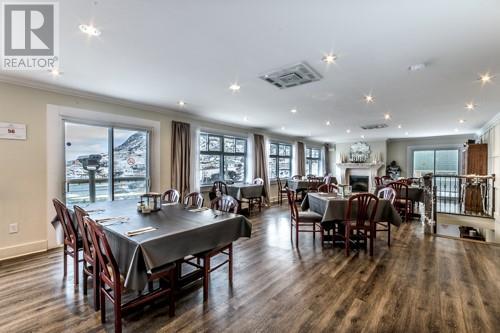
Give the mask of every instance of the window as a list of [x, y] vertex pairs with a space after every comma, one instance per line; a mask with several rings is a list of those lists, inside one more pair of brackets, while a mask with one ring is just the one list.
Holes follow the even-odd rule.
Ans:
[[269, 176], [271, 179], [282, 178], [286, 178], [291, 177], [292, 163], [292, 145], [283, 143], [270, 143], [269, 168]]
[[65, 170], [66, 184], [65, 189], [66, 203], [70, 205], [96, 201], [116, 200], [137, 198], [149, 190], [149, 132], [145, 130], [140, 130], [91, 125], [71, 122], [65, 122]]
[[428, 150], [413, 150], [413, 177], [420, 177], [427, 173], [432, 173], [442, 175], [458, 175], [459, 169], [459, 149], [432, 149]]
[[199, 142], [200, 152], [200, 180], [202, 185], [210, 184], [218, 180], [244, 181], [246, 177], [247, 140], [243, 138], [204, 133], [201, 133]]
[[321, 149], [317, 148], [307, 148], [306, 151], [306, 175], [311, 175], [320, 176], [321, 154]]

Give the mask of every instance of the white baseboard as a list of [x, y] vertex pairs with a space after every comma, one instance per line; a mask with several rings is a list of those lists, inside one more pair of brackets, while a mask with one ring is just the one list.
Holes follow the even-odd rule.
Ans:
[[31, 242], [17, 245], [13, 246], [0, 248], [0, 261], [13, 258], [22, 256], [34, 253], [46, 251], [47, 249], [47, 240], [38, 240], [40, 241]]

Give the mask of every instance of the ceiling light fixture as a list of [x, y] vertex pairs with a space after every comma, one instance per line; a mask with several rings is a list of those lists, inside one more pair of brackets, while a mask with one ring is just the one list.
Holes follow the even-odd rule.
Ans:
[[52, 74], [53, 77], [58, 77], [63, 73], [58, 70], [60, 69], [54, 68], [51, 70], [48, 71]]
[[334, 54], [330, 53], [323, 56], [322, 61], [326, 63], [327, 64], [332, 64], [336, 62], [337, 56]]
[[91, 25], [89, 25], [81, 24], [79, 27], [80, 31], [91, 36], [96, 36], [96, 37], [101, 35], [101, 31], [95, 27]]
[[454, 131], [457, 132], [459, 131], [458, 128], [455, 128]]
[[467, 103], [465, 107], [467, 110], [471, 111], [475, 110], [476, 105], [472, 102], [468, 103]]
[[369, 104], [374, 102], [374, 97], [370, 94], [366, 95], [365, 94], [364, 99], [367, 104]]
[[282, 126], [281, 129], [282, 130], [284, 131], [286, 129], [285, 126]]
[[409, 66], [408, 69], [410, 71], [418, 71], [423, 69], [427, 67], [428, 66], [424, 63], [420, 63], [418, 64], [414, 64]]
[[465, 123], [465, 120], [463, 119], [459, 119], [459, 123], [461, 124]]
[[248, 121], [248, 117], [246, 116], [244, 116], [243, 119], [243, 121], [247, 122]]
[[330, 126], [331, 124], [332, 123], [328, 120], [327, 122], [326, 120], [326, 126]]
[[402, 125], [400, 123], [398, 126], [398, 129], [401, 129], [402, 127]]
[[297, 113], [297, 109], [291, 109], [290, 112], [293, 113]]
[[491, 83], [493, 76], [488, 72], [480, 75], [480, 80], [483, 86], [484, 85], [488, 83]]
[[390, 120], [391, 117], [390, 114], [386, 113], [384, 116], [385, 121], [386, 120]]
[[361, 138], [364, 139], [365, 137], [365, 135], [361, 135]]
[[351, 133], [351, 131], [352, 130], [348, 129], [347, 128], [346, 133], [350, 134], [348, 133]]
[[187, 104], [183, 101], [181, 99], [178, 103], [178, 105], [182, 107], [186, 105]]
[[408, 136], [409, 134], [409, 132], [405, 132], [405, 135]]
[[233, 91], [234, 92], [239, 91], [241, 87], [236, 83], [234, 83], [230, 85], [229, 89]]

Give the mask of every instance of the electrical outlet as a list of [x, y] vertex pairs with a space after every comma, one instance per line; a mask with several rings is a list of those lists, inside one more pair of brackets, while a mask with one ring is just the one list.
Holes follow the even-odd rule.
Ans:
[[12, 223], [14, 224], [9, 224], [9, 234], [19, 233], [18, 232], [18, 224], [16, 223]]

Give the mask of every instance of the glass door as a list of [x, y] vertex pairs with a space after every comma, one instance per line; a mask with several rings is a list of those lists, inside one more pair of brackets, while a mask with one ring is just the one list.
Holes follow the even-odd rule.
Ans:
[[149, 190], [149, 132], [145, 130], [126, 129], [109, 126], [99, 126], [76, 123], [67, 121], [65, 125], [65, 170], [66, 182], [65, 187], [66, 201], [68, 205], [79, 204], [98, 201], [130, 199], [138, 197]]

